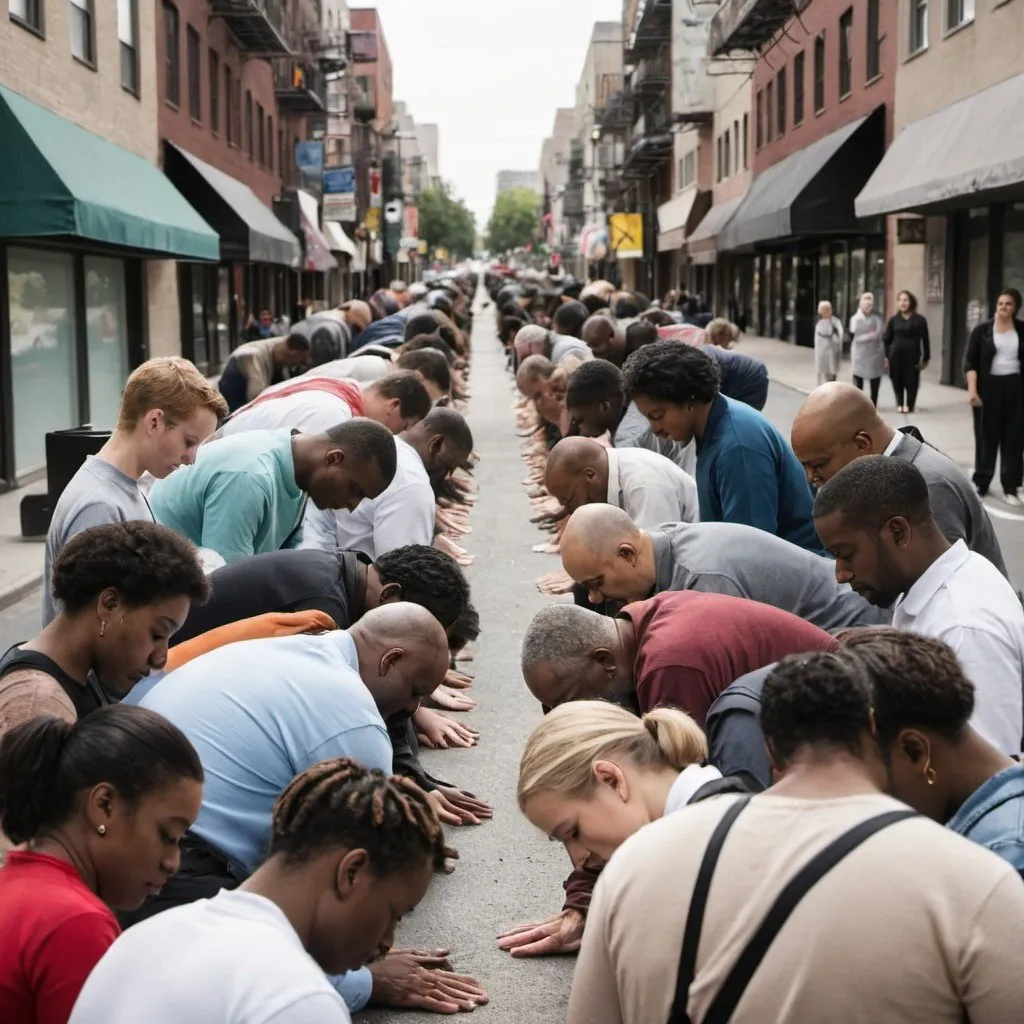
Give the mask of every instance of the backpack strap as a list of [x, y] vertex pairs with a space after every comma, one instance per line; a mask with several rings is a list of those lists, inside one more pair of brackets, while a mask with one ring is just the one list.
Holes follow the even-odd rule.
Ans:
[[692, 894], [684, 932], [675, 992], [667, 1024], [690, 1024], [690, 1018], [687, 1012], [689, 993], [694, 977], [697, 954], [701, 936], [704, 914], [710, 886], [721, 850], [727, 835], [739, 815], [749, 802], [751, 796], [747, 795], [733, 802], [720, 820], [711, 837], [703, 857]]
[[900, 821], [917, 816], [916, 812], [908, 809], [891, 811], [865, 820], [841, 835], [811, 859], [783, 889], [755, 933], [742, 952], [705, 1014], [702, 1024], [727, 1024], [769, 948], [798, 904], [814, 885], [848, 855], [876, 833]]

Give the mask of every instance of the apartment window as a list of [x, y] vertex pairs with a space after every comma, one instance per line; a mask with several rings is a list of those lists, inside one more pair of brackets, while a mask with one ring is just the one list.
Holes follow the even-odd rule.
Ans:
[[220, 121], [220, 104], [219, 100], [220, 80], [220, 63], [218, 53], [211, 49], [208, 54], [209, 86], [209, 111], [210, 127], [214, 134], [219, 133]]
[[70, 39], [72, 56], [83, 62], [95, 66], [95, 54], [93, 0], [69, 0]]
[[138, 19], [137, 0], [118, 0], [118, 32], [121, 80], [122, 87], [136, 96], [139, 94], [139, 69], [137, 44], [138, 28]]
[[279, 171], [283, 176], [287, 163], [285, 149], [285, 138], [283, 129], [279, 127], [277, 140], [278, 156], [278, 167]]
[[245, 137], [246, 151], [250, 160], [254, 160], [254, 135], [253, 112], [253, 103], [251, 91], [246, 90], [245, 95]]
[[9, 0], [9, 11], [11, 19], [40, 35], [44, 33], [43, 0]]
[[741, 142], [740, 139], [740, 125], [738, 120], [734, 120], [733, 125], [733, 170], [737, 173], [740, 169]]
[[165, 60], [165, 94], [167, 102], [177, 106], [180, 102], [180, 57], [179, 16], [177, 6], [165, 0], [163, 6], [164, 24]]
[[225, 65], [223, 83], [224, 87], [225, 125], [225, 135], [229, 145], [238, 145], [238, 140], [235, 125], [236, 110], [234, 101], [233, 82], [231, 69]]
[[777, 109], [776, 113], [777, 133], [780, 136], [784, 134], [786, 130], [787, 92], [787, 72], [785, 68], [781, 68], [777, 75], [776, 82], [776, 91]]
[[679, 188], [680, 190], [692, 185], [695, 179], [695, 152], [691, 150], [679, 161]]
[[723, 167], [721, 177], [725, 178], [728, 177], [731, 171], [731, 139], [729, 131], [727, 129], [723, 136]]
[[723, 140], [721, 135], [718, 135], [716, 142], [717, 151], [716, 170], [716, 181], [721, 182], [723, 178]]
[[234, 137], [238, 146], [241, 147], [242, 143], [242, 96], [240, 79], [235, 79], [234, 84]]
[[914, 54], [926, 48], [928, 44], [928, 0], [909, 0], [909, 14], [910, 18], [909, 33], [909, 54]]
[[749, 114], [744, 112], [742, 124], [742, 139], [743, 161], [743, 170], [749, 169]]
[[199, 33], [191, 26], [187, 26], [187, 65], [190, 117], [197, 122], [201, 120], [201, 68], [200, 61], [201, 47]]
[[768, 82], [765, 91], [765, 139], [768, 144], [775, 138], [774, 123], [774, 82]]
[[825, 33], [823, 32], [816, 37], [814, 45], [814, 107], [815, 113], [821, 113], [825, 107]]
[[264, 111], [262, 105], [257, 102], [256, 107], [257, 143], [257, 153], [260, 166], [265, 166], [266, 161]]
[[795, 55], [793, 63], [793, 117], [792, 122], [794, 127], [802, 123], [804, 116], [805, 62], [805, 53], [801, 51]]
[[880, 74], [880, 49], [881, 45], [880, 30], [880, 14], [879, 10], [880, 0], [868, 0], [866, 21], [867, 29], [866, 77], [869, 82]]
[[764, 143], [763, 130], [763, 91], [758, 90], [756, 94], [756, 129], [755, 149], [760, 149]]
[[274, 171], [274, 131], [273, 118], [268, 116], [267, 121], [266, 139], [267, 157], [267, 166], [270, 171]]
[[850, 93], [852, 89], [853, 62], [852, 53], [853, 10], [851, 6], [839, 17], [839, 97], [844, 97]]
[[973, 20], [975, 4], [973, 0], [946, 0], [946, 21], [945, 25], [946, 31], [950, 31]]

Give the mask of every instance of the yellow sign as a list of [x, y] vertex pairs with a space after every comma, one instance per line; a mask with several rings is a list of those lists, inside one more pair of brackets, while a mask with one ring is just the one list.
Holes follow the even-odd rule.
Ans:
[[380, 233], [381, 221], [381, 208], [372, 207], [367, 210], [365, 223], [367, 230], [376, 233]]
[[643, 218], [641, 213], [613, 213], [609, 221], [609, 234], [612, 253], [619, 259], [639, 259], [643, 257]]
[[428, 242], [424, 239], [420, 239], [418, 243], [418, 251], [419, 255], [424, 256], [428, 255], [429, 250]]
[[440, 261], [448, 260], [449, 255], [448, 251], [444, 248], [438, 247], [435, 251], [435, 258]]

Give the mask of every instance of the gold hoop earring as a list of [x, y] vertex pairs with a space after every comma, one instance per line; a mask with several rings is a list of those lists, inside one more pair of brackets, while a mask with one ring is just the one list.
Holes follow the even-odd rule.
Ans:
[[99, 632], [99, 637], [104, 637], [106, 628], [106, 620], [101, 620]]

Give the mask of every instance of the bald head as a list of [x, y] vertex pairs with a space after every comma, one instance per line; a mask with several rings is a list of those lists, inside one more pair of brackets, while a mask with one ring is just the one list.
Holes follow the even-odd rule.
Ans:
[[582, 338], [591, 349], [596, 358], [607, 360], [621, 366], [625, 356], [625, 331], [614, 318], [600, 314], [595, 314], [586, 321], [582, 329]]
[[527, 324], [518, 330], [514, 340], [514, 346], [520, 361], [534, 355], [545, 355], [547, 351], [547, 343], [548, 329], [535, 324]]
[[791, 444], [812, 485], [818, 488], [854, 459], [871, 454], [883, 454], [894, 435], [893, 429], [881, 419], [869, 397], [851, 384], [840, 382], [829, 382], [812, 391], [794, 419], [791, 431]]
[[368, 612], [349, 628], [348, 633], [356, 648], [361, 679], [373, 697], [383, 718], [387, 718], [404, 710], [411, 711], [442, 682], [448, 668], [448, 645], [444, 630], [436, 618], [424, 607], [407, 602], [397, 602], [382, 605]]
[[550, 494], [554, 497], [571, 513], [583, 505], [607, 500], [609, 462], [606, 448], [590, 437], [564, 437], [551, 450], [545, 467], [545, 485]]
[[596, 503], [582, 506], [572, 514], [563, 532], [560, 544], [563, 567], [574, 581], [587, 587], [591, 602], [596, 604], [608, 600], [636, 601], [649, 597], [656, 582], [651, 535], [635, 525], [627, 513], [613, 505]]
[[369, 305], [361, 300], [351, 300], [341, 305], [339, 309], [344, 315], [347, 324], [356, 332], [365, 329], [373, 319], [372, 311]]

